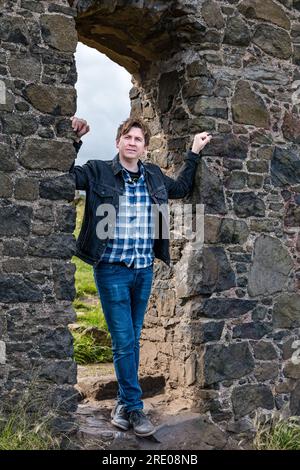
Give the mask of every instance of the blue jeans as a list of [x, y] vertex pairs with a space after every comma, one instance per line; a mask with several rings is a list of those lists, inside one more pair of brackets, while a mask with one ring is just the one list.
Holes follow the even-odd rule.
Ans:
[[101, 302], [104, 315], [111, 335], [114, 366], [119, 387], [117, 398], [118, 402], [124, 404], [127, 411], [129, 412], [135, 409], [143, 409], [142, 392], [138, 379], [140, 338], [145, 313], [151, 291], [153, 276], [153, 265], [138, 269], [110, 263], [100, 263], [94, 270], [94, 278]]

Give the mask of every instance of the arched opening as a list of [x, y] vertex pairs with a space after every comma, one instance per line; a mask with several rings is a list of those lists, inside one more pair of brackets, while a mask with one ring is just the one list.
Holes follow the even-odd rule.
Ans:
[[[182, 165], [184, 153], [191, 143], [192, 136], [186, 127], [179, 125], [186, 116], [180, 92], [182, 80], [184, 79], [184, 65], [174, 72], [172, 63], [163, 71], [165, 56], [176, 53], [176, 42], [168, 32], [166, 27], [170, 5], [164, 5], [157, 11], [153, 11], [149, 8], [143, 8], [138, 4], [122, 6], [114, 5], [87, 5], [76, 2], [78, 13], [76, 25], [80, 41], [104, 53], [113, 60], [126, 68], [132, 75], [133, 86], [130, 92], [131, 106], [131, 115], [143, 117], [149, 125], [152, 133], [149, 150], [152, 162], [159, 164], [162, 169], [170, 175]], [[182, 406], [181, 397], [186, 376], [184, 361], [176, 357], [175, 350], [180, 352], [183, 357], [187, 355], [188, 345], [183, 345], [178, 332], [178, 320], [168, 320], [176, 315], [175, 310], [180, 306], [176, 304], [176, 294], [174, 286], [170, 289], [170, 281], [174, 275], [173, 268], [157, 260], [155, 264], [155, 281], [142, 335], [140, 363], [140, 374], [144, 383], [148, 382], [148, 390], [160, 388], [166, 384], [168, 392], [175, 396], [178, 391], [179, 406]], [[172, 242], [172, 261], [179, 260], [185, 239]], [[136, 23], [143, 23], [146, 27], [137, 32]], [[177, 120], [172, 126], [173, 115]], [[196, 131], [196, 125], [192, 126]]]

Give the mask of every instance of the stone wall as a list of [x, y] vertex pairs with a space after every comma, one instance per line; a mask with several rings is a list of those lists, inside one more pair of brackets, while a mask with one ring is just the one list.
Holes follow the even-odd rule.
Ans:
[[215, 136], [203, 153], [204, 157], [198, 172], [191, 201], [205, 204], [205, 244], [202, 250], [194, 251], [189, 245], [173, 244], [174, 269], [168, 270], [159, 265], [156, 287], [147, 318], [142, 350], [143, 368], [147, 373], [163, 371], [168, 379], [168, 390], [174, 397], [178, 395], [191, 399], [196, 409], [209, 412], [212, 418], [233, 430], [240, 430], [240, 423], [259, 408], [266, 410], [285, 409], [285, 413], [299, 414], [300, 368], [291, 358], [298, 346], [294, 342], [299, 336], [300, 314], [299, 277], [299, 194], [300, 186], [299, 129], [299, 102], [296, 91], [299, 86], [299, 4], [268, 2], [206, 2], [194, 2], [194, 15], [189, 9], [181, 19], [186, 32], [174, 57], [152, 66], [141, 85], [148, 95], [141, 94], [143, 111], [147, 113], [149, 96], [153, 96], [152, 105], [155, 116], [150, 116], [158, 132], [166, 141], [158, 150], [159, 139], [155, 139], [153, 147], [157, 154], [156, 162], [174, 171], [181, 160], [181, 152], [188, 148], [193, 132], [208, 130]]
[[72, 338], [67, 325], [75, 320], [75, 314], [71, 302], [75, 297], [74, 280], [74, 265], [70, 262], [75, 246], [73, 232], [75, 225], [75, 210], [72, 202], [75, 194], [74, 184], [67, 173], [74, 159], [75, 154], [70, 137], [70, 117], [76, 112], [76, 93], [74, 88], [77, 78], [73, 54], [78, 44], [73, 11], [65, 1], [48, 2], [0, 0], [0, 79], [5, 92], [0, 103], [0, 349], [0, 403], [5, 407], [22, 395], [26, 385], [39, 388], [32, 398], [36, 401], [39, 395], [45, 405], [67, 411], [77, 409], [77, 396], [74, 387], [76, 380], [76, 365], [72, 359], [73, 350]]
[[[111, 1], [69, 0], [77, 11], [76, 24], [79, 40], [106, 54], [133, 74], [133, 87], [130, 93], [133, 114], [142, 114], [149, 123], [153, 134], [149, 157], [170, 175], [174, 175], [182, 163], [184, 153], [191, 144], [194, 133], [206, 130], [213, 134], [213, 140], [205, 149], [198, 169], [192, 196], [182, 201], [205, 204], [205, 245], [198, 251], [185, 240], [173, 240], [171, 251], [173, 264], [169, 268], [158, 260], [155, 264], [155, 282], [146, 319], [141, 348], [141, 373], [165, 375], [167, 383], [166, 391], [173, 397], [184, 397], [194, 408], [208, 413], [212, 419], [233, 431], [238, 431], [256, 410], [285, 409], [287, 413], [299, 414], [300, 371], [292, 356], [296, 351], [294, 341], [299, 337], [300, 317], [299, 277], [300, 129], [299, 105], [300, 1], [246, 0]], [[0, 379], [3, 385], [2, 397], [28, 380], [27, 369], [39, 364], [56, 401], [72, 394], [76, 367], [71, 360], [71, 341], [66, 325], [73, 320], [73, 266], [69, 262], [74, 245], [71, 234], [74, 226], [73, 188], [65, 174], [74, 156], [68, 119], [75, 111], [74, 85], [76, 78], [73, 56], [76, 40], [72, 8], [65, 2], [6, 1], [0, 3], [9, 13], [1, 23], [0, 75], [7, 85], [7, 102], [1, 109], [1, 204], [2, 222], [0, 288], [1, 316]]]

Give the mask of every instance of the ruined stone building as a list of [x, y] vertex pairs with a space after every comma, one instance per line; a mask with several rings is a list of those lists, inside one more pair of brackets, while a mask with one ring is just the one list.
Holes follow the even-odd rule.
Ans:
[[221, 426], [233, 428], [241, 420], [259, 410], [281, 410], [294, 415], [300, 415], [300, 372], [297, 357], [300, 322], [299, 266], [300, 176], [300, 0], [127, 0], [87, 0], [65, 1], [0, 0], [0, 346], [0, 399], [3, 404], [23, 390], [30, 379], [33, 368], [39, 369], [45, 400], [67, 412], [76, 410], [76, 365], [72, 358], [72, 338], [67, 326], [76, 319], [72, 304], [75, 295], [73, 254], [75, 245], [74, 183], [68, 172], [75, 157], [70, 117], [76, 113], [76, 68], [74, 53], [78, 40], [103, 53], [132, 74], [131, 113], [140, 115], [150, 124], [152, 135], [149, 158], [171, 176], [176, 174], [196, 132], [209, 131], [214, 137], [203, 151], [191, 197], [182, 203], [204, 204], [204, 246], [198, 250], [185, 237], [171, 242], [172, 266], [155, 261], [155, 281], [142, 335], [141, 373], [164, 377], [166, 393], [173, 397], [185, 397], [190, 406], [204, 413]]

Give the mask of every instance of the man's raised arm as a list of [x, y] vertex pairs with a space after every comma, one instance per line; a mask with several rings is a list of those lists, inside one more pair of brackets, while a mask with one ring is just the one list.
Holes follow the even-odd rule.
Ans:
[[212, 136], [206, 132], [203, 132], [195, 135], [192, 148], [185, 157], [184, 162], [176, 179], [171, 178], [163, 173], [165, 185], [168, 192], [168, 199], [177, 199], [185, 197], [190, 192], [192, 188], [197, 165], [201, 158], [200, 152], [211, 140]]
[[[88, 176], [89, 164], [88, 162], [82, 166], [76, 165], [75, 167], [75, 160], [69, 170], [69, 173], [74, 176], [75, 183], [76, 185], [76, 189], [82, 190], [86, 190], [88, 186]], [[77, 137], [73, 143], [75, 148], [77, 154], [80, 149], [82, 144], [81, 137], [89, 132], [90, 128], [86, 121], [73, 116], [72, 118], [72, 125], [73, 129], [76, 133]]]

